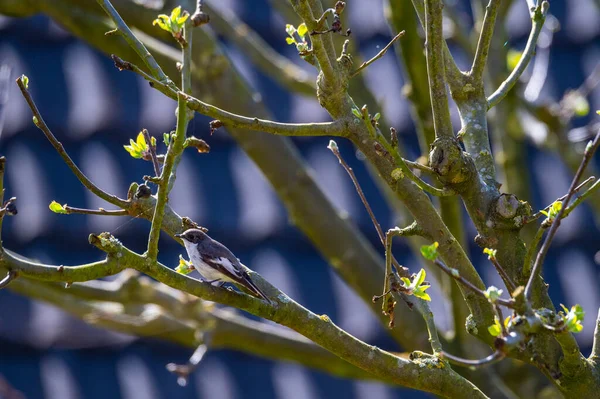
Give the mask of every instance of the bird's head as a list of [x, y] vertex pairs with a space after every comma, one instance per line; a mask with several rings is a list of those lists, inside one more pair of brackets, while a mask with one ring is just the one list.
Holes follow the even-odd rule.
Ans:
[[189, 229], [187, 230], [181, 234], [175, 234], [175, 237], [181, 238], [184, 242], [195, 244], [197, 244], [203, 241], [209, 237], [201, 230], [199, 229]]

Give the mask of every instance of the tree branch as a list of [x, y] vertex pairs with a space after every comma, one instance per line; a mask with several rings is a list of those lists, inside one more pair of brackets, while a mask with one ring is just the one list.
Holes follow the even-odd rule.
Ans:
[[128, 205], [127, 201], [105, 192], [92, 183], [75, 164], [65, 150], [61, 143], [56, 138], [49, 129], [33, 100], [28, 90], [25, 86], [20, 76], [16, 81], [22, 93], [32, 112], [34, 123], [44, 134], [56, 150], [67, 165], [83, 185], [94, 194], [100, 198], [112, 204], [124, 209], [127, 209]]
[[[201, 114], [217, 119], [223, 123], [223, 126], [233, 128], [242, 128], [256, 131], [260, 131], [272, 134], [286, 136], [343, 136], [345, 125], [342, 121], [318, 123], [282, 123], [256, 118], [241, 116], [224, 110], [206, 103], [191, 96], [185, 95], [186, 107]], [[138, 74], [151, 83], [151, 86], [172, 99], [177, 99], [177, 91], [153, 78], [148, 75], [135, 65], [121, 59], [114, 54], [112, 57], [116, 67], [121, 70], [129, 70]]]
[[443, 25], [442, 6], [441, 0], [425, 0], [426, 53], [427, 67], [429, 79], [429, 88], [432, 107], [433, 119], [436, 137], [454, 137], [451, 121], [446, 88], [443, 47], [444, 41], [442, 29]]
[[486, 12], [483, 21], [475, 55], [469, 74], [479, 81], [482, 77], [484, 69], [487, 62], [488, 54], [494, 31], [498, 9], [501, 3], [501, 0], [490, 0], [486, 8]]
[[382, 58], [396, 41], [400, 38], [404, 36], [405, 32], [404, 30], [393, 37], [391, 41], [379, 52], [373, 57], [367, 61], [363, 62], [357, 69], [350, 74], [351, 78], [357, 75], [364, 69], [380, 58]]
[[488, 109], [490, 109], [499, 103], [503, 99], [516, 83], [528, 65], [535, 52], [537, 41], [545, 20], [545, 18], [549, 8], [549, 2], [544, 0], [535, 9], [532, 13], [532, 29], [525, 48], [518, 63], [507, 79], [503, 82], [493, 94], [488, 97], [487, 101], [488, 105]]
[[236, 44], [238, 49], [246, 55], [254, 65], [285, 88], [293, 92], [309, 96], [314, 96], [316, 92], [315, 78], [287, 58], [280, 55], [251, 28], [236, 16], [234, 12], [229, 9], [214, 8], [208, 3], [204, 5], [211, 16], [210, 26], [219, 33]]
[[[157, 262], [148, 262], [145, 256], [137, 254], [122, 246], [122, 244], [108, 233], [104, 233], [98, 236], [90, 235], [90, 242], [107, 253], [109, 258], [118, 258], [121, 267], [130, 267], [145, 273], [170, 287], [184, 291], [203, 299], [217, 302], [244, 310], [257, 316], [266, 318], [291, 328], [347, 361], [379, 378], [412, 388], [423, 390], [447, 397], [483, 398], [487, 397], [473, 385], [450, 369], [434, 367], [429, 368], [420, 366], [418, 361], [409, 361], [358, 340], [338, 327], [325, 315], [319, 316], [309, 311], [269, 284], [253, 271], [252, 278], [276, 303], [274, 307], [249, 295], [209, 285], [179, 274]], [[99, 262], [94, 266], [86, 265], [87, 270], [80, 268], [62, 268], [71, 270], [69, 277], [77, 281], [86, 276], [105, 273], [106, 267]], [[42, 266], [47, 272], [45, 276], [47, 281], [61, 281], [64, 271], [55, 266]], [[10, 267], [31, 276], [31, 262], [13, 263]], [[433, 357], [429, 361], [435, 362], [437, 358]]]
[[554, 219], [546, 237], [538, 253], [532, 268], [532, 271], [527, 282], [524, 293], [527, 303], [531, 305], [531, 299], [533, 283], [538, 277], [541, 272], [541, 268], [552, 241], [571, 198], [572, 197], [587, 166], [600, 144], [600, 129], [592, 142], [591, 140], [585, 149], [584, 156], [571, 184], [566, 197], [563, 202], [560, 210]]
[[155, 78], [175, 89], [174, 83], [165, 74], [154, 58], [149, 52], [141, 41], [139, 41], [128, 26], [120, 16], [109, 0], [97, 0], [97, 2], [114, 22], [118, 30], [131, 48], [133, 48], [149, 69]]

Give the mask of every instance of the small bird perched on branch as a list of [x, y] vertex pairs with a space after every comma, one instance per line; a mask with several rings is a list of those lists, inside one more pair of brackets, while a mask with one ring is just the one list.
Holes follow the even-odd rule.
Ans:
[[204, 279], [209, 279], [203, 281], [211, 284], [217, 282], [225, 283], [230, 282], [241, 285], [247, 289], [255, 296], [263, 299], [270, 303], [273, 303], [253, 282], [241, 263], [226, 246], [215, 240], [199, 229], [188, 229], [184, 233], [175, 235], [183, 240], [188, 256], [195, 269], [199, 272]]

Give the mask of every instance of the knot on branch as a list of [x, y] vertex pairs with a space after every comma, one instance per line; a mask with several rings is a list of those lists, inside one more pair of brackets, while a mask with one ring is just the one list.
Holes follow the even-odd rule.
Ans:
[[520, 230], [532, 212], [531, 206], [525, 201], [520, 201], [514, 194], [501, 194], [491, 205], [490, 219], [486, 223], [491, 225], [492, 228], [507, 230]]
[[94, 245], [94, 246], [110, 255], [111, 254], [117, 254], [123, 249], [123, 245], [118, 239], [113, 236], [108, 232], [104, 232], [98, 235], [90, 234], [88, 239], [90, 244]]
[[461, 187], [464, 183], [472, 180], [477, 174], [473, 160], [467, 153], [463, 151], [456, 139], [452, 138], [441, 137], [437, 139], [432, 143], [429, 155], [429, 162], [430, 166], [435, 172], [443, 184], [449, 186], [457, 192], [461, 192]]
[[346, 73], [341, 79], [336, 79], [336, 81], [326, 78], [322, 71], [320, 71], [317, 80], [317, 97], [320, 105], [329, 112], [332, 117], [337, 119], [343, 115], [344, 106], [343, 106], [347, 97], [348, 84], [349, 80]]

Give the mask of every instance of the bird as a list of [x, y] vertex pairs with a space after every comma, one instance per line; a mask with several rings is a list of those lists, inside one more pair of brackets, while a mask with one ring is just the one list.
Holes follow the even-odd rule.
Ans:
[[192, 228], [187, 230], [180, 234], [175, 234], [175, 237], [181, 238], [184, 244], [189, 258], [192, 264], [202, 277], [204, 282], [211, 284], [219, 281], [222, 285], [227, 282], [239, 284], [247, 289], [256, 297], [263, 299], [272, 304], [271, 300], [256, 286], [240, 261], [226, 246], [215, 240], [199, 229]]

